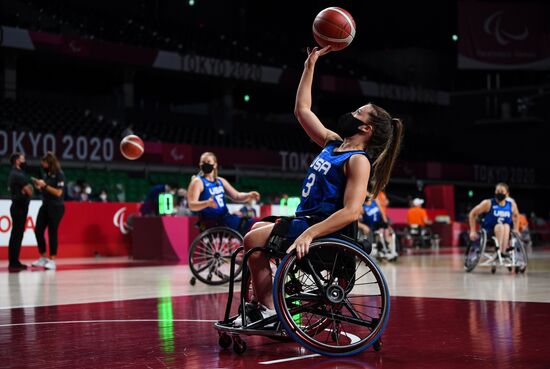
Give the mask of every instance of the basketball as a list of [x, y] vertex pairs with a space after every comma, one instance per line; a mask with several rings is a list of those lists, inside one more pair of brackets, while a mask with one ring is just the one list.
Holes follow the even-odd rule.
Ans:
[[123, 156], [127, 159], [131, 160], [135, 160], [139, 158], [143, 154], [144, 150], [144, 144], [141, 138], [135, 135], [128, 135], [121, 140], [120, 147], [120, 151]]
[[317, 43], [322, 47], [331, 45], [333, 51], [341, 50], [350, 45], [354, 38], [356, 31], [356, 24], [350, 13], [343, 9], [338, 7], [329, 7], [318, 13], [313, 23], [313, 35]]

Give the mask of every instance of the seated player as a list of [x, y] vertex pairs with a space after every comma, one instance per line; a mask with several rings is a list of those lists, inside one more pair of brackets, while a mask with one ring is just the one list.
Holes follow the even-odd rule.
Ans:
[[237, 215], [230, 214], [226, 205], [225, 197], [227, 193], [227, 196], [236, 202], [246, 202], [250, 200], [260, 200], [260, 195], [257, 191], [245, 192], [239, 192], [225, 179], [218, 176], [218, 164], [216, 156], [211, 152], [204, 152], [199, 159], [200, 171], [190, 182], [187, 193], [189, 209], [198, 214], [202, 222], [208, 226], [223, 225], [231, 228], [239, 232], [244, 235], [249, 230], [253, 220], [248, 218], [242, 218]]
[[495, 197], [491, 199], [486, 199], [481, 202], [471, 210], [469, 216], [470, 234], [470, 238], [473, 242], [478, 239], [478, 234], [476, 231], [476, 221], [479, 216], [483, 216], [483, 220], [481, 227], [487, 232], [489, 236], [495, 235], [499, 245], [501, 253], [505, 254], [508, 249], [511, 229], [518, 231], [519, 223], [513, 221], [514, 217], [519, 220], [519, 212], [516, 203], [509, 196], [509, 186], [505, 183], [498, 183], [495, 188]]
[[[383, 229], [383, 234], [385, 242], [389, 249], [389, 253], [386, 256], [389, 261], [394, 260], [398, 257], [396, 250], [395, 239], [392, 234], [392, 231], [388, 224], [387, 218], [377, 200], [373, 200], [369, 193], [369, 195], [363, 205], [363, 215], [359, 218], [358, 227], [361, 232], [366, 235], [372, 232], [374, 233], [380, 229]], [[372, 255], [376, 255], [376, 253], [384, 250], [379, 250], [373, 249]]]
[[[372, 186], [372, 193], [376, 196], [386, 185], [399, 150], [403, 127], [402, 122], [398, 119], [392, 118], [384, 109], [369, 103], [341, 116], [335, 131], [327, 129], [311, 109], [312, 102], [311, 93], [314, 66], [319, 57], [330, 51], [330, 46], [319, 50], [315, 48], [308, 50], [308, 56], [296, 96], [295, 115], [308, 136], [323, 149], [310, 165], [302, 186], [301, 199], [294, 218], [287, 223], [288, 227], [282, 238], [286, 240], [278, 246], [280, 252], [291, 252], [295, 250], [297, 258], [301, 259], [307, 254], [312, 241], [317, 238], [330, 235], [346, 233], [347, 228], [359, 218], [368, 187]], [[251, 321], [275, 315], [272, 291], [272, 278], [270, 262], [265, 254], [257, 252], [250, 255], [249, 264], [255, 296], [258, 300], [254, 307], [245, 306], [246, 317]], [[266, 222], [258, 222], [245, 237], [245, 248], [249, 250], [254, 247], [265, 246], [276, 225]], [[234, 326], [241, 326], [240, 316], [234, 322]]]

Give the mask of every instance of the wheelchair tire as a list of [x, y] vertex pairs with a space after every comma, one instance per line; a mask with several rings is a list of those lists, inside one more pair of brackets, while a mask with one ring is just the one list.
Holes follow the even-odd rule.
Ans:
[[[374, 345], [379, 339], [389, 319], [390, 305], [389, 289], [384, 277], [374, 260], [358, 246], [347, 241], [333, 238], [314, 240], [310, 247], [307, 256], [298, 262], [294, 253], [288, 255], [282, 260], [275, 277], [273, 291], [274, 304], [280, 321], [286, 331], [297, 343], [314, 352], [328, 356], [348, 356], [356, 354]], [[300, 282], [300, 288], [287, 288], [288, 283]], [[293, 318], [300, 313], [300, 319]]]
[[516, 274], [523, 273], [527, 270], [528, 260], [527, 250], [524, 243], [522, 242], [521, 237], [517, 232], [511, 232], [512, 241], [515, 244], [514, 249], [518, 256], [517, 260], [519, 260], [519, 265], [515, 265], [515, 270]]
[[[189, 266], [194, 277], [204, 283], [210, 285], [220, 285], [229, 282], [230, 264], [231, 256], [234, 250], [243, 245], [243, 238], [239, 233], [228, 227], [215, 227], [206, 230], [197, 236], [191, 245], [189, 252]], [[242, 264], [236, 264], [235, 279], [239, 276], [242, 270]]]
[[485, 251], [487, 236], [486, 232], [482, 230], [483, 231], [478, 232], [479, 236], [478, 241], [470, 241], [466, 249], [464, 259], [464, 266], [466, 272], [470, 272], [474, 270], [478, 264], [481, 258]]

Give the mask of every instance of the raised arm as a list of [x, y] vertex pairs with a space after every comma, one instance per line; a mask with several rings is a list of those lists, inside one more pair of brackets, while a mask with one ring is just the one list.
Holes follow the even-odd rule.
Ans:
[[311, 93], [313, 78], [315, 64], [319, 57], [330, 52], [330, 45], [320, 50], [316, 47], [310, 50], [308, 47], [308, 57], [304, 65], [304, 70], [297, 90], [294, 113], [299, 122], [309, 137], [320, 146], [324, 147], [329, 140], [341, 140], [340, 136], [325, 127], [316, 115], [311, 109], [312, 105], [312, 97]]
[[227, 195], [234, 201], [239, 202], [245, 202], [251, 200], [251, 199], [258, 200], [260, 199], [260, 195], [257, 191], [245, 192], [240, 192], [235, 189], [225, 178], [217, 177], [221, 180]]

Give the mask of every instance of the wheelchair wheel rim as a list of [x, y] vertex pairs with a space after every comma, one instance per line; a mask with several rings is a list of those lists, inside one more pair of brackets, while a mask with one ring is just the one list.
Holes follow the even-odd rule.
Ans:
[[[320, 275], [327, 287], [337, 286], [333, 289], [327, 288], [321, 292], [314, 280], [298, 268], [294, 254], [286, 256], [277, 271], [273, 293], [276, 310], [285, 330], [299, 343], [312, 351], [329, 356], [349, 356], [365, 350], [377, 341], [382, 333], [389, 318], [389, 290], [382, 274], [372, 259], [356, 246], [338, 241], [328, 239], [317, 241], [311, 245], [308, 258], [315, 256], [315, 251], [338, 243], [343, 256], [354, 257], [355, 263], [353, 277], [333, 274], [326, 268]], [[298, 280], [302, 288], [300, 292], [289, 290], [288, 285]], [[325, 295], [328, 292], [334, 292], [334, 301]], [[339, 268], [336, 255], [332, 269]], [[295, 320], [296, 311], [300, 311], [300, 321]], [[302, 305], [297, 307], [295, 301], [299, 301]], [[339, 296], [345, 291], [343, 299]]]
[[[237, 232], [229, 228], [223, 227], [215, 227], [202, 232], [193, 242], [190, 248], [189, 255], [189, 265], [192, 272], [195, 277], [205, 284], [214, 285], [224, 284], [229, 281], [231, 256], [234, 250], [241, 246], [243, 242], [242, 236]], [[242, 267], [242, 263], [236, 263], [235, 278], [241, 273]]]

